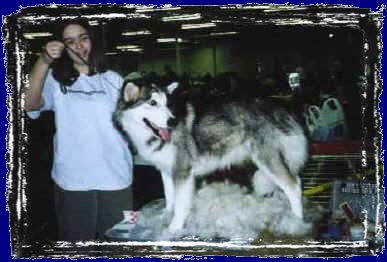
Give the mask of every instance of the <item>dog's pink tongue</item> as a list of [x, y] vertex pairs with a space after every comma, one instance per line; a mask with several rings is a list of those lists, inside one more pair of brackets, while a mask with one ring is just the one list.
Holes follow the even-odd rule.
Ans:
[[170, 129], [166, 128], [159, 128], [159, 134], [164, 141], [169, 141], [171, 137], [171, 134]]

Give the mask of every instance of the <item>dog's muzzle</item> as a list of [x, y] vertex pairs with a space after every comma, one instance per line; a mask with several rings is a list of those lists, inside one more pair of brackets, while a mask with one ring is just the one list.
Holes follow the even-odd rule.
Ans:
[[146, 118], [143, 118], [144, 123], [152, 130], [155, 135], [159, 137], [162, 141], [167, 142], [169, 142], [171, 138], [171, 130], [168, 128], [166, 128], [160, 127]]

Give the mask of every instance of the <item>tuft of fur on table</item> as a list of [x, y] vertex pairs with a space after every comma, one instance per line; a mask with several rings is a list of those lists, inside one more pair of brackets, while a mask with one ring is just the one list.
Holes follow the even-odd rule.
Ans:
[[281, 190], [266, 181], [261, 181], [260, 192], [248, 192], [247, 188], [227, 182], [213, 183], [204, 186], [197, 192], [193, 207], [182, 232], [177, 236], [168, 235], [166, 230], [172, 216], [165, 211], [164, 200], [151, 201], [140, 210], [139, 219], [135, 225], [129, 225], [126, 233], [121, 224], [121, 233], [114, 232], [114, 228], [107, 233], [108, 237], [114, 239], [146, 241], [179, 239], [188, 240], [219, 241], [228, 241], [233, 240], [250, 242], [259, 238], [261, 232], [268, 231], [275, 236], [302, 236], [311, 232], [311, 224], [304, 221], [294, 215], [290, 208], [289, 201]]

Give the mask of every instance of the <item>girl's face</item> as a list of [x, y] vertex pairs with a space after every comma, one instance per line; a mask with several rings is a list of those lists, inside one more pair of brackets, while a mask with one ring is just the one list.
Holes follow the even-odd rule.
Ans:
[[[70, 24], [64, 28], [63, 33], [63, 41], [69, 50], [67, 50], [69, 57], [73, 60], [75, 64], [84, 65], [82, 59], [88, 62], [91, 51], [92, 45], [89, 33], [85, 28], [77, 24]], [[78, 56], [82, 57], [81, 60]]]

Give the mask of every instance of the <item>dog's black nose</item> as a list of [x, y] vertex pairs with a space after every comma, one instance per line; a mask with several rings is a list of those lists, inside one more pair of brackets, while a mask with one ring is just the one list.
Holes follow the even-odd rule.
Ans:
[[177, 119], [175, 118], [169, 118], [167, 122], [168, 127], [175, 127], [177, 124]]

